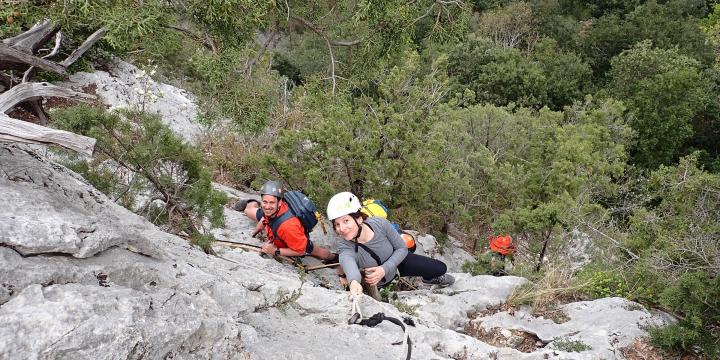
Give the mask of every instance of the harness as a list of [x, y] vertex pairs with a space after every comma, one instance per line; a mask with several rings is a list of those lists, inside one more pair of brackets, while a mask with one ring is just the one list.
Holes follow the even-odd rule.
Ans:
[[[357, 324], [362, 326], [375, 327], [383, 321], [388, 321], [397, 325], [400, 326], [403, 331], [403, 340], [392, 343], [392, 345], [402, 345], [407, 344], [406, 360], [410, 360], [411, 358], [412, 343], [408, 333], [407, 328], [403, 322], [397, 318], [386, 316], [381, 312], [375, 314], [368, 318], [363, 318], [359, 303], [361, 295], [352, 295], [352, 312], [353, 314], [348, 321], [349, 325]], [[414, 324], [410, 318], [404, 320], [406, 320], [408, 324], [414, 326]]]

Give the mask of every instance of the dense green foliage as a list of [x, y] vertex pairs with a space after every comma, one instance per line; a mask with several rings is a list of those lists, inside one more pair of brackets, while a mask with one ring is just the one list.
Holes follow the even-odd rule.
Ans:
[[646, 209], [637, 212], [633, 217], [627, 246], [640, 256], [633, 275], [640, 278], [645, 286], [650, 286], [657, 295], [648, 300], [658, 303], [663, 307], [681, 316], [680, 322], [667, 329], [656, 330], [652, 335], [656, 343], [678, 349], [688, 350], [697, 343], [712, 357], [720, 355], [720, 340], [714, 332], [720, 322], [720, 226], [720, 175], [708, 173], [698, 168], [696, 155], [682, 159], [677, 166], [664, 167], [653, 173], [650, 179], [650, 192], [654, 198]]
[[667, 50], [652, 48], [651, 41], [642, 41], [631, 49], [620, 54], [612, 60], [612, 68], [609, 73], [610, 82], [604, 93], [608, 96], [623, 99], [635, 116], [632, 123], [633, 128], [638, 129], [638, 141], [635, 151], [635, 159], [638, 164], [653, 168], [661, 164], [670, 164], [685, 141], [692, 136], [691, 121], [703, 104], [702, 100], [706, 87], [701, 78], [698, 61], [680, 54], [677, 49]]
[[[136, 196], [130, 195], [152, 182], [165, 205], [142, 210], [150, 219], [191, 235], [197, 244], [209, 244], [207, 236], [187, 226], [201, 226], [200, 218], [219, 220], [220, 199], [209, 190], [210, 175], [199, 163], [211, 165], [216, 180], [239, 186], [256, 186], [271, 177], [310, 194], [320, 206], [335, 192], [346, 190], [383, 199], [402, 224], [437, 234], [445, 223], [453, 223], [472, 235], [468, 245], [483, 244], [485, 236], [508, 231], [518, 243], [517, 268], [543, 270], [544, 258], [560, 259], [573, 229], [589, 233], [599, 254], [576, 276], [589, 297], [622, 296], [667, 310], [682, 319], [674, 326], [652, 331], [655, 344], [687, 352], [698, 346], [711, 357], [718, 354], [718, 250], [720, 143], [720, 67], [716, 58], [720, 47], [720, 6], [713, 1], [685, 0], [441, 1], [372, 1], [283, 2], [248, 0], [107, 2], [89, 1], [18, 2], [0, 10], [0, 36], [13, 36], [45, 16], [60, 24], [71, 48], [102, 25], [110, 30], [89, 57], [98, 62], [110, 54], [157, 65], [161, 76], [198, 94], [209, 136], [202, 142], [203, 152], [180, 143], [154, 118], [141, 113], [103, 114], [88, 108], [60, 111], [52, 115], [65, 128], [98, 138], [102, 156], [73, 166], [97, 187], [132, 208]], [[131, 172], [142, 175], [120, 179], [103, 164], [108, 159], [125, 162]], [[175, 177], [156, 172], [172, 163]], [[481, 256], [474, 273], [488, 270]], [[171, 213], [179, 208], [189, 212], [186, 217]], [[77, 68], [88, 69], [92, 63], [79, 61]], [[108, 134], [121, 134], [119, 142]]]

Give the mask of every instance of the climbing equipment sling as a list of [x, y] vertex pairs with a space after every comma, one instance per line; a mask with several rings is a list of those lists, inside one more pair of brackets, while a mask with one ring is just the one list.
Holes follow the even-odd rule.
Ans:
[[[394, 345], [407, 344], [406, 360], [411, 360], [411, 355], [412, 343], [408, 333], [407, 328], [403, 322], [397, 318], [386, 316], [381, 312], [375, 314], [368, 318], [363, 318], [359, 303], [361, 295], [352, 295], [352, 315], [348, 321], [349, 326], [354, 324], [371, 327], [374, 327], [386, 320], [400, 326], [403, 331], [403, 340], [391, 344]], [[409, 324], [412, 324], [411, 319]]]

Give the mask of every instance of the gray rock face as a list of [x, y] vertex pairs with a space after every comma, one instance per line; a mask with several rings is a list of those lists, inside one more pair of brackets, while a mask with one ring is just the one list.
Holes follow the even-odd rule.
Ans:
[[[186, 240], [164, 233], [145, 220], [114, 203], [75, 174], [22, 147], [0, 145], [0, 291], [0, 359], [400, 359], [405, 357], [405, 347], [392, 344], [404, 338], [400, 327], [385, 321], [374, 328], [347, 324], [352, 304], [345, 291], [339, 291], [333, 269], [303, 274], [292, 266], [261, 257], [255, 252], [216, 246], [219, 256], [210, 256], [189, 245]], [[645, 334], [637, 324], [658, 319], [637, 305], [620, 299], [604, 299], [593, 302], [570, 304], [564, 308], [570, 320], [562, 325], [517, 312], [513, 315], [502, 312], [475, 318], [479, 312], [505, 302], [514, 289], [528, 280], [516, 277], [471, 276], [454, 272], [457, 282], [444, 290], [425, 287], [400, 293], [394, 305], [377, 302], [365, 296], [359, 299], [364, 318], [379, 312], [400, 319], [408, 316], [416, 324], [407, 330], [413, 342], [412, 359], [610, 359], [614, 348]], [[543, 345], [528, 354], [509, 347], [494, 346], [464, 333], [469, 324], [488, 329], [498, 328], [535, 333]], [[226, 209], [227, 228], [215, 231], [217, 237], [228, 241], [260, 243], [250, 236], [254, 224], [233, 210]], [[558, 339], [579, 339], [593, 348], [579, 353], [558, 346]], [[319, 244], [334, 248], [334, 234], [324, 234], [320, 227], [310, 236]], [[452, 248], [441, 255], [453, 260]], [[522, 341], [512, 331], [509, 340]], [[241, 197], [253, 195], [229, 191]]]
[[4, 244], [11, 246], [22, 255], [49, 253], [59, 253], [81, 258], [91, 256], [113, 246], [122, 246], [130, 244], [147, 254], [152, 254], [156, 252], [147, 242], [137, 240], [135, 236], [122, 237], [129, 234], [147, 232], [152, 230], [149, 223], [118, 216], [117, 212], [124, 209], [113, 203], [98, 191], [84, 183], [82, 179], [61, 167], [39, 158], [33, 153], [23, 151], [18, 148], [1, 148], [0, 162], [6, 171], [6, 175], [3, 179], [3, 191], [0, 197], [4, 205], [0, 211], [0, 241]]
[[570, 318], [565, 322], [559, 324], [549, 319], [537, 318], [523, 311], [518, 311], [511, 314], [507, 312], [501, 312], [473, 320], [474, 323], [487, 330], [498, 328], [518, 330], [534, 334], [544, 343], [548, 344], [548, 348], [558, 351], [566, 350], [571, 347], [580, 348], [586, 348], [586, 350], [573, 352], [578, 359], [610, 359], [621, 358], [619, 349], [632, 343], [634, 339], [645, 335], [644, 327], [661, 325], [664, 321], [659, 317], [652, 314], [636, 303], [620, 298], [605, 298], [597, 300], [573, 303], [562, 306], [561, 310]]
[[464, 263], [468, 261], [473, 261], [474, 259], [472, 255], [463, 249], [461, 244], [451, 237], [449, 237], [450, 243], [448, 247], [444, 248], [440, 246], [434, 236], [427, 234], [420, 234], [410, 231], [416, 236], [417, 246], [416, 253], [420, 255], [424, 255], [443, 261], [448, 267], [448, 272], [460, 272]]
[[109, 71], [96, 71], [92, 73], [82, 72], [71, 75], [69, 81], [62, 85], [75, 88], [79, 90], [92, 88], [103, 103], [111, 109], [124, 108], [142, 110], [160, 115], [162, 121], [184, 140], [189, 143], [195, 144], [198, 136], [202, 134], [202, 129], [197, 123], [198, 109], [194, 96], [185, 90], [166, 84], [154, 81], [147, 72], [121, 60], [117, 59], [109, 63]]
[[515, 288], [528, 281], [523, 278], [508, 276], [504, 277], [482, 276], [471, 277], [470, 275], [462, 273], [453, 273], [456, 280], [455, 284], [446, 288], [437, 290], [422, 290], [406, 292], [399, 295], [400, 301], [409, 306], [416, 308], [416, 312], [420, 318], [430, 320], [441, 327], [461, 331], [467, 324], [471, 316], [490, 307], [496, 307], [505, 302]]

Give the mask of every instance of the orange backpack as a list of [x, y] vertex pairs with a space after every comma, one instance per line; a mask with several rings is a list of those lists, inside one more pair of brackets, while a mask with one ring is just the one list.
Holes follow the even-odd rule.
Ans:
[[489, 238], [490, 248], [493, 252], [497, 253], [503, 256], [512, 255], [516, 249], [514, 244], [512, 243], [512, 239], [510, 235], [499, 235], [497, 236], [493, 236]]

